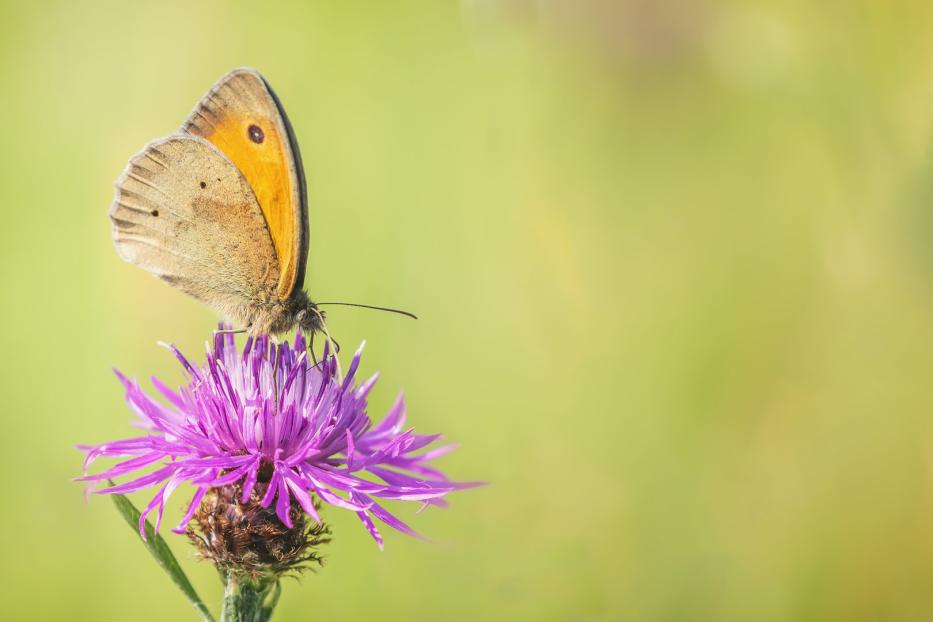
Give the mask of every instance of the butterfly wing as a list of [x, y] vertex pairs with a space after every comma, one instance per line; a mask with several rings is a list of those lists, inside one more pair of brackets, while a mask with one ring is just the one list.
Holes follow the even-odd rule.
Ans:
[[295, 289], [300, 289], [303, 285], [308, 246], [306, 184], [297, 143], [289, 121], [277, 97], [263, 77], [256, 70], [241, 68], [232, 71], [220, 79], [201, 101], [183, 125], [183, 131], [204, 138], [215, 146], [232, 161], [249, 182], [267, 223], [279, 262], [280, 270], [277, 293], [281, 301], [287, 300]]
[[207, 304], [229, 318], [246, 323], [250, 321], [251, 309], [274, 296], [279, 279], [279, 268], [273, 244], [260, 208], [247, 181], [236, 167], [212, 145], [200, 138], [178, 134], [155, 141], [131, 159], [116, 184], [115, 198], [110, 210], [114, 242], [122, 258], [141, 267]]

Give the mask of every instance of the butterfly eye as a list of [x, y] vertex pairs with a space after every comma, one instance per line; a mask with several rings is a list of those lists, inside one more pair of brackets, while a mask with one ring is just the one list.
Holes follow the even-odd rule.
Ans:
[[248, 127], [248, 135], [250, 140], [258, 145], [264, 141], [264, 131], [257, 125], [253, 124]]

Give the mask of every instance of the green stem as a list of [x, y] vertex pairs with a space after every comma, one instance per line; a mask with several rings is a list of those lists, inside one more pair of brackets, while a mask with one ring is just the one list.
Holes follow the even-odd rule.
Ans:
[[[165, 541], [161, 536], [157, 534], [150, 523], [146, 520], [145, 527], [147, 538], [143, 543], [158, 563], [185, 595], [193, 606], [204, 622], [215, 622], [207, 607], [200, 598]], [[115, 506], [133, 530], [137, 533], [140, 514], [139, 510], [123, 495], [115, 494], [111, 496]], [[109, 484], [114, 485], [111, 479]]]
[[[266, 579], [255, 580], [232, 572], [227, 574], [221, 617], [221, 622], [266, 622], [271, 617], [279, 592], [277, 581]], [[276, 588], [269, 603], [265, 601], [274, 588]]]
[[268, 598], [266, 603], [263, 608], [263, 616], [262, 620], [266, 622], [272, 618], [272, 614], [281, 594], [281, 585], [279, 581], [276, 581], [274, 585], [274, 590], [271, 596]]

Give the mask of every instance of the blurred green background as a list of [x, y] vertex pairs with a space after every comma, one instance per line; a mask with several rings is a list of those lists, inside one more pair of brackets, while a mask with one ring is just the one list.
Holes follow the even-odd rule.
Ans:
[[[455, 495], [451, 510], [400, 515], [441, 543], [433, 546], [391, 532], [381, 554], [352, 514], [327, 510], [336, 535], [324, 570], [286, 587], [277, 620], [930, 620], [933, 607], [933, 7], [925, 2], [762, 2], [617, 0], [428, 0], [388, 2], [0, 2], [0, 239], [3, 429], [0, 509], [1, 617], [12, 620], [195, 620], [194, 615], [104, 497], [82, 500], [76, 445], [132, 435], [131, 417], [109, 368], [181, 382], [177, 364], [155, 341], [169, 339], [196, 356], [216, 321], [210, 311], [116, 257], [106, 216], [114, 180], [129, 157], [148, 141], [175, 130], [212, 82], [236, 65], [257, 66], [276, 88], [296, 128], [309, 178], [312, 244], [307, 285], [312, 297], [398, 306], [420, 313], [419, 322], [352, 309], [332, 310], [330, 327], [346, 347], [368, 339], [364, 372], [383, 371], [370, 408], [378, 416], [403, 387], [419, 431], [442, 431], [463, 447], [441, 463], [454, 478], [490, 480], [492, 486]], [[165, 532], [205, 599], [217, 604], [221, 587], [211, 568], [192, 559], [186, 540]], [[166, 522], [181, 514], [182, 490]]]

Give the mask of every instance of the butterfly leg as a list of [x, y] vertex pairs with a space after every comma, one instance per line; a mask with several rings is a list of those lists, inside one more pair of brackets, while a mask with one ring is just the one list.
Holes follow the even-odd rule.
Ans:
[[339, 344], [333, 339], [328, 330], [324, 318], [323, 314], [314, 307], [312, 307], [312, 311], [316, 314], [320, 322], [320, 330], [324, 335], [327, 342], [333, 344], [334, 349], [334, 353], [333, 355], [336, 368], [336, 376], [339, 382], [343, 377], [342, 371], [337, 353], [339, 353]]
[[310, 354], [311, 359], [313, 364], [311, 368], [316, 368], [320, 364], [317, 360], [314, 350], [314, 332], [312, 331], [309, 336], [307, 350]]
[[248, 329], [246, 328], [242, 328], [240, 329], [215, 329], [213, 332], [214, 335], [221, 334], [239, 334], [246, 333]]

